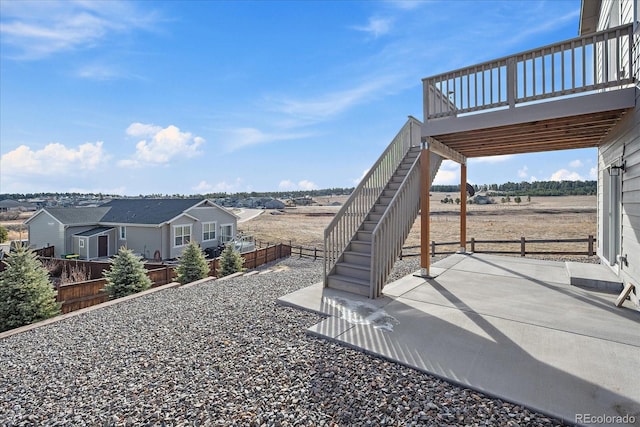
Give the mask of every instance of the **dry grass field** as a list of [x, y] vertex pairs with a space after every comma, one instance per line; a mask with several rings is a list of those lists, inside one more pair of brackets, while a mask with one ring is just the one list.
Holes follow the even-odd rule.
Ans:
[[[486, 240], [519, 240], [524, 236], [527, 240], [536, 239], [567, 239], [586, 238], [590, 235], [596, 236], [596, 196], [564, 196], [562, 197], [532, 197], [531, 201], [502, 203], [498, 197], [495, 204], [481, 205], [468, 205], [467, 214], [467, 239]], [[323, 248], [323, 231], [340, 207], [326, 206], [287, 208], [277, 215], [268, 210], [260, 216], [238, 225], [239, 230], [254, 235], [256, 239], [262, 242], [291, 242], [295, 245]], [[437, 242], [459, 242], [459, 205], [440, 203], [446, 194], [454, 199], [460, 195], [453, 193], [431, 193], [431, 240]], [[548, 243], [546, 244], [527, 244], [527, 251], [587, 251], [587, 243]], [[418, 246], [420, 242], [420, 217], [418, 217], [404, 246]], [[485, 245], [477, 244], [476, 250], [519, 250], [520, 244]], [[343, 201], [346, 197], [340, 198], [332, 197], [330, 201]], [[326, 199], [315, 200], [320, 203], [326, 203], [330, 200]], [[455, 250], [458, 245], [453, 245], [447, 250]]]
[[28, 231], [27, 227], [23, 225], [23, 222], [31, 216], [34, 212], [21, 212], [18, 218], [14, 219], [4, 219], [0, 218], [0, 225], [6, 228], [8, 232], [8, 240], [13, 240], [28, 239]]

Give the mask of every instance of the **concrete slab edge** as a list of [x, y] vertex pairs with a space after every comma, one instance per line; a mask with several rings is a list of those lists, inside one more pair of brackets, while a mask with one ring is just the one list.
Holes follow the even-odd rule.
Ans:
[[291, 308], [315, 314], [321, 316], [325, 318], [330, 317], [328, 314], [320, 310], [316, 310], [311, 308], [300, 305], [284, 299], [278, 298], [275, 303], [280, 306]]
[[446, 377], [423, 368], [420, 368], [385, 355], [380, 354], [373, 351], [361, 348], [356, 345], [340, 339], [331, 337], [312, 330], [307, 329], [306, 334], [313, 337], [322, 339], [336, 343], [376, 358], [400, 365], [432, 376], [436, 378], [459, 387], [479, 392], [489, 397], [501, 400], [513, 404], [525, 407], [531, 410], [552, 418], [558, 419], [567, 425], [572, 426], [587, 427], [575, 422], [575, 420], [570, 420], [560, 415], [551, 413], [526, 403], [511, 399], [481, 388], [452, 379]]
[[179, 287], [180, 283], [176, 282], [172, 282], [167, 284], [134, 294], [123, 297], [74, 311], [57, 316], [24, 326], [0, 333], [0, 340], [8, 337], [34, 329], [63, 320], [89, 312], [107, 307], [147, 295], [168, 289]]

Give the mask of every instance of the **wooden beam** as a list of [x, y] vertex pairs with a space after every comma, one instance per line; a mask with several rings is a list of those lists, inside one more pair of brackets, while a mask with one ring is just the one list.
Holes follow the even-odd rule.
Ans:
[[460, 186], [461, 194], [460, 229], [460, 248], [461, 252], [466, 252], [466, 239], [467, 226], [466, 222], [467, 204], [467, 193], [466, 189], [467, 175], [467, 167], [464, 163], [461, 166], [461, 181]]
[[442, 143], [435, 139], [430, 137], [431, 138], [427, 138], [427, 149], [434, 153], [446, 158], [454, 161], [461, 164], [466, 164], [466, 157], [450, 147]]
[[429, 276], [430, 262], [431, 255], [430, 252], [430, 191], [431, 184], [430, 167], [430, 150], [425, 148], [421, 150], [420, 161], [420, 170], [421, 174], [420, 179], [421, 184], [420, 188], [421, 230], [421, 276], [425, 277]]

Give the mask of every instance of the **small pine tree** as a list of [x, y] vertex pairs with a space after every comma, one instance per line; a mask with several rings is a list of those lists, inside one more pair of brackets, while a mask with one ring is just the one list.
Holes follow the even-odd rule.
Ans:
[[15, 252], [10, 253], [3, 262], [6, 267], [4, 271], [0, 273], [0, 332], [43, 320], [60, 314], [60, 304], [55, 301], [55, 292], [49, 280], [48, 271], [37, 258], [36, 254], [26, 246], [19, 245]]
[[142, 261], [129, 249], [122, 247], [114, 258], [110, 269], [102, 273], [107, 280], [107, 284], [104, 289], [112, 299], [118, 298], [139, 292], [150, 288], [152, 283], [147, 274], [146, 270]]
[[1, 243], [5, 242], [8, 238], [8, 231], [5, 227], [0, 225], [0, 243]]
[[221, 253], [218, 276], [223, 277], [234, 273], [243, 270], [243, 266], [244, 260], [238, 252], [234, 248], [232, 244], [229, 244]]
[[209, 273], [209, 266], [203, 252], [194, 241], [191, 241], [187, 247], [184, 250], [180, 258], [178, 267], [176, 268], [177, 280], [182, 284], [188, 283], [205, 278]]

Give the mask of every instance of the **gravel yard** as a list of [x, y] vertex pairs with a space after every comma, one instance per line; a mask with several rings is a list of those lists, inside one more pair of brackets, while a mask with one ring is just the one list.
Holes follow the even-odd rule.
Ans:
[[[562, 425], [558, 421], [467, 389], [463, 389], [422, 373], [305, 334], [305, 329], [322, 319], [316, 315], [276, 305], [275, 298], [322, 280], [322, 262], [291, 258], [278, 263], [279, 271], [163, 291], [74, 317], [0, 340], [0, 426], [39, 425], [143, 426], [271, 425], [474, 425], [535, 426]], [[409, 258], [397, 263], [392, 280], [418, 270], [418, 258]]]

